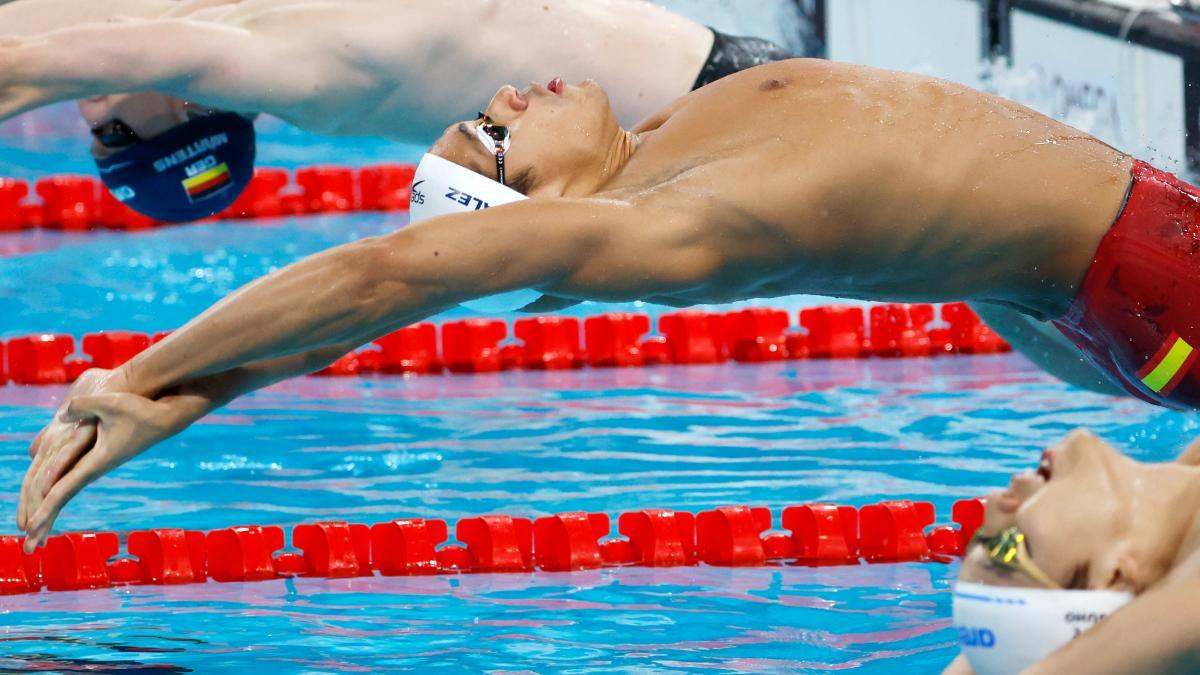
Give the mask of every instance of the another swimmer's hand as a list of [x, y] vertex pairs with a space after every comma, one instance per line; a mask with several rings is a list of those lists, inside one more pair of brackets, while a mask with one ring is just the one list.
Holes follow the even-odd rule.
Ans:
[[[58, 416], [64, 424], [81, 426], [89, 431], [74, 433], [58, 452], [42, 462], [37, 481], [22, 495], [26, 553], [44, 544], [56, 519], [64, 506], [84, 487], [155, 444], [173, 435], [187, 425], [186, 417], [169, 402], [153, 401], [136, 395], [124, 393], [99, 393], [71, 397], [65, 411]], [[41, 485], [50, 485], [43, 494]]]

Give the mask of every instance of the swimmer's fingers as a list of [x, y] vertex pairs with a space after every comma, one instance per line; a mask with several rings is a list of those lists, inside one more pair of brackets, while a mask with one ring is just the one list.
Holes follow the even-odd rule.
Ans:
[[59, 476], [44, 494], [44, 498], [35, 506], [35, 497], [41, 493], [34, 490], [26, 507], [28, 513], [26, 551], [43, 544], [61, 510], [78, 492], [98, 478], [170, 435], [172, 430], [161, 422], [169, 413], [168, 406], [135, 395], [107, 393], [73, 398], [63, 418], [93, 428], [94, 442], [87, 451], [72, 448], [76, 461], [65, 461], [51, 470]]
[[93, 421], [86, 421], [77, 424], [73, 433], [67, 440], [56, 452], [50, 453], [43, 464], [42, 470], [38, 473], [34, 487], [34, 496], [43, 497], [49, 492], [51, 485], [57, 481], [79, 458], [81, 454], [93, 446], [97, 437], [97, 424]]
[[[26, 530], [28, 517], [37, 509], [53, 481], [78, 458], [78, 455], [94, 443], [96, 436], [96, 424], [92, 422], [72, 424], [71, 435], [57, 448], [45, 443], [37, 456], [32, 459], [22, 484], [18, 506], [17, 523], [19, 529]], [[54, 472], [48, 476], [48, 471]]]
[[44, 545], [55, 522], [62, 509], [79, 491], [105, 473], [104, 451], [98, 446], [94, 451], [87, 454], [60, 480], [54, 484], [28, 520], [24, 547], [25, 553], [31, 553], [38, 547]]
[[18, 503], [17, 522], [18, 530], [25, 531], [28, 517], [31, 514], [29, 493], [35, 477], [38, 473], [43, 462], [40, 458], [32, 459], [22, 482]]

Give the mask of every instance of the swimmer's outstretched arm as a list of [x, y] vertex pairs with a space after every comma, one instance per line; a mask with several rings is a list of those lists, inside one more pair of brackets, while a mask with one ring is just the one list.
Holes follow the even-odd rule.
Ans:
[[[632, 125], [690, 90], [713, 44], [713, 34], [706, 27], [641, 0], [464, 0], [436, 3], [425, 0], [383, 0], [348, 3], [261, 1], [243, 7], [234, 2], [192, 0], [164, 3], [173, 9], [164, 15], [151, 5], [132, 14], [138, 20], [80, 25], [77, 19], [59, 21], [52, 32], [29, 36], [31, 28], [48, 23], [47, 18], [25, 18], [31, 27], [6, 33], [0, 22], [0, 120], [52, 102], [133, 91], [158, 91], [224, 110], [271, 113], [312, 131], [378, 135], [424, 141], [441, 131], [446, 120], [471, 115], [501, 84], [560, 75], [568, 80], [594, 78], [607, 88], [620, 121]], [[6, 10], [29, 12], [40, 0], [19, 0]], [[118, 4], [136, 9], [138, 0], [120, 0]], [[45, 0], [54, 7], [64, 0]]]
[[473, 298], [528, 287], [575, 299], [631, 300], [689, 290], [710, 278], [721, 264], [721, 248], [703, 234], [714, 231], [678, 210], [594, 199], [547, 199], [508, 205], [479, 212], [432, 219], [388, 235], [344, 245], [313, 256], [245, 286], [113, 373], [106, 383], [90, 394], [126, 394], [151, 399], [196, 391], [207, 377], [220, 382], [217, 391], [180, 414], [185, 423], [165, 425], [163, 431], [148, 434], [124, 417], [122, 427], [106, 426], [106, 413], [77, 414], [70, 420], [100, 420], [96, 445], [68, 440], [37, 450], [39, 466], [71, 467], [46, 490], [39, 483], [22, 492], [21, 507], [28, 548], [43, 542], [60, 510], [81, 488], [158, 440], [177, 432], [192, 420], [237, 394], [312, 370], [355, 346]]
[[88, 0], [84, 2], [77, 0], [0, 0], [0, 37], [13, 36], [26, 36], [86, 23], [109, 21], [116, 17], [139, 18], [152, 18], [165, 15], [181, 4], [175, 0]]
[[256, 33], [244, 28], [182, 18], [157, 18], [82, 25], [21, 38], [0, 38], [0, 120], [55, 102], [124, 92], [155, 91], [200, 101], [209, 106], [241, 112], [269, 111], [286, 118], [289, 108], [313, 98], [313, 87], [340, 78], [351, 78], [353, 74], [345, 60], [305, 58], [305, 47], [296, 41]]

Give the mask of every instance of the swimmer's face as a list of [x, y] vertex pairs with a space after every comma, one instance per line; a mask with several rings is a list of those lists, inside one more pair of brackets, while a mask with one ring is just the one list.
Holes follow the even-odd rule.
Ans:
[[[603, 171], [606, 157], [612, 142], [620, 131], [606, 93], [591, 80], [576, 85], [554, 84], [553, 90], [535, 82], [522, 91], [510, 86], [501, 87], [484, 112], [497, 124], [510, 130], [511, 146], [505, 157], [506, 176], [510, 187], [526, 193], [544, 188], [561, 188], [569, 185], [577, 178]], [[495, 180], [497, 176], [495, 157], [478, 139], [475, 132], [479, 120], [467, 120], [449, 125], [430, 152]]]
[[[1180, 464], [1144, 464], [1128, 458], [1091, 433], [1075, 431], [1056, 447], [1047, 450], [1037, 471], [1014, 475], [1007, 490], [989, 495], [982, 533], [990, 536], [1015, 525], [1025, 533], [1029, 552], [1035, 564], [1064, 588], [1099, 590], [1106, 589], [1139, 592], [1168, 573], [1182, 540], [1200, 508], [1200, 469]], [[1006, 570], [991, 563], [979, 545], [967, 553], [960, 574], [961, 580], [997, 585], [1038, 587], [1037, 583], [1021, 572]]]
[[[94, 158], [103, 159], [129, 146], [119, 144], [120, 139], [129, 137], [126, 129], [142, 140], [147, 140], [166, 132], [188, 119], [188, 111], [194, 109], [192, 105], [178, 98], [150, 92], [101, 96], [82, 100], [78, 103], [81, 114], [91, 129], [99, 133], [93, 135], [92, 151]], [[102, 137], [114, 142], [113, 146], [101, 142]]]

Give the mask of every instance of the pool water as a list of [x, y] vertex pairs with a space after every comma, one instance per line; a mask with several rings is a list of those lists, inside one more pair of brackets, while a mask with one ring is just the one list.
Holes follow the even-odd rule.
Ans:
[[[60, 529], [218, 528], [236, 524], [292, 524], [330, 519], [369, 523], [410, 516], [453, 519], [492, 512], [531, 517], [576, 509], [614, 514], [651, 506], [698, 510], [735, 503], [780, 508], [818, 500], [860, 505], [890, 498], [928, 499], [946, 519], [952, 501], [1002, 486], [1010, 472], [1033, 466], [1041, 450], [1075, 427], [1088, 426], [1140, 459], [1167, 459], [1200, 432], [1196, 417], [1082, 392], [1043, 377], [1018, 355], [905, 360], [831, 361], [451, 376], [295, 380], [243, 399], [88, 488], [63, 514]], [[0, 597], [0, 671], [179, 672], [365, 672], [443, 668], [455, 672], [938, 672], [954, 655], [948, 591], [956, 566], [929, 563], [826, 568], [791, 567], [604, 570], [582, 573], [339, 580], [299, 579], [257, 583], [127, 588]], [[250, 223], [212, 223], [137, 234], [20, 233], [0, 236], [0, 337], [47, 330], [76, 334], [103, 329], [162, 330], [176, 327], [240, 284], [320, 248], [401, 227], [403, 215], [357, 215]], [[1, 532], [13, 532], [17, 489], [28, 463], [26, 447], [64, 392], [64, 387], [0, 387], [0, 508]], [[794, 308], [811, 300], [791, 297], [771, 304]], [[571, 311], [591, 314], [610, 308], [592, 305]]]

